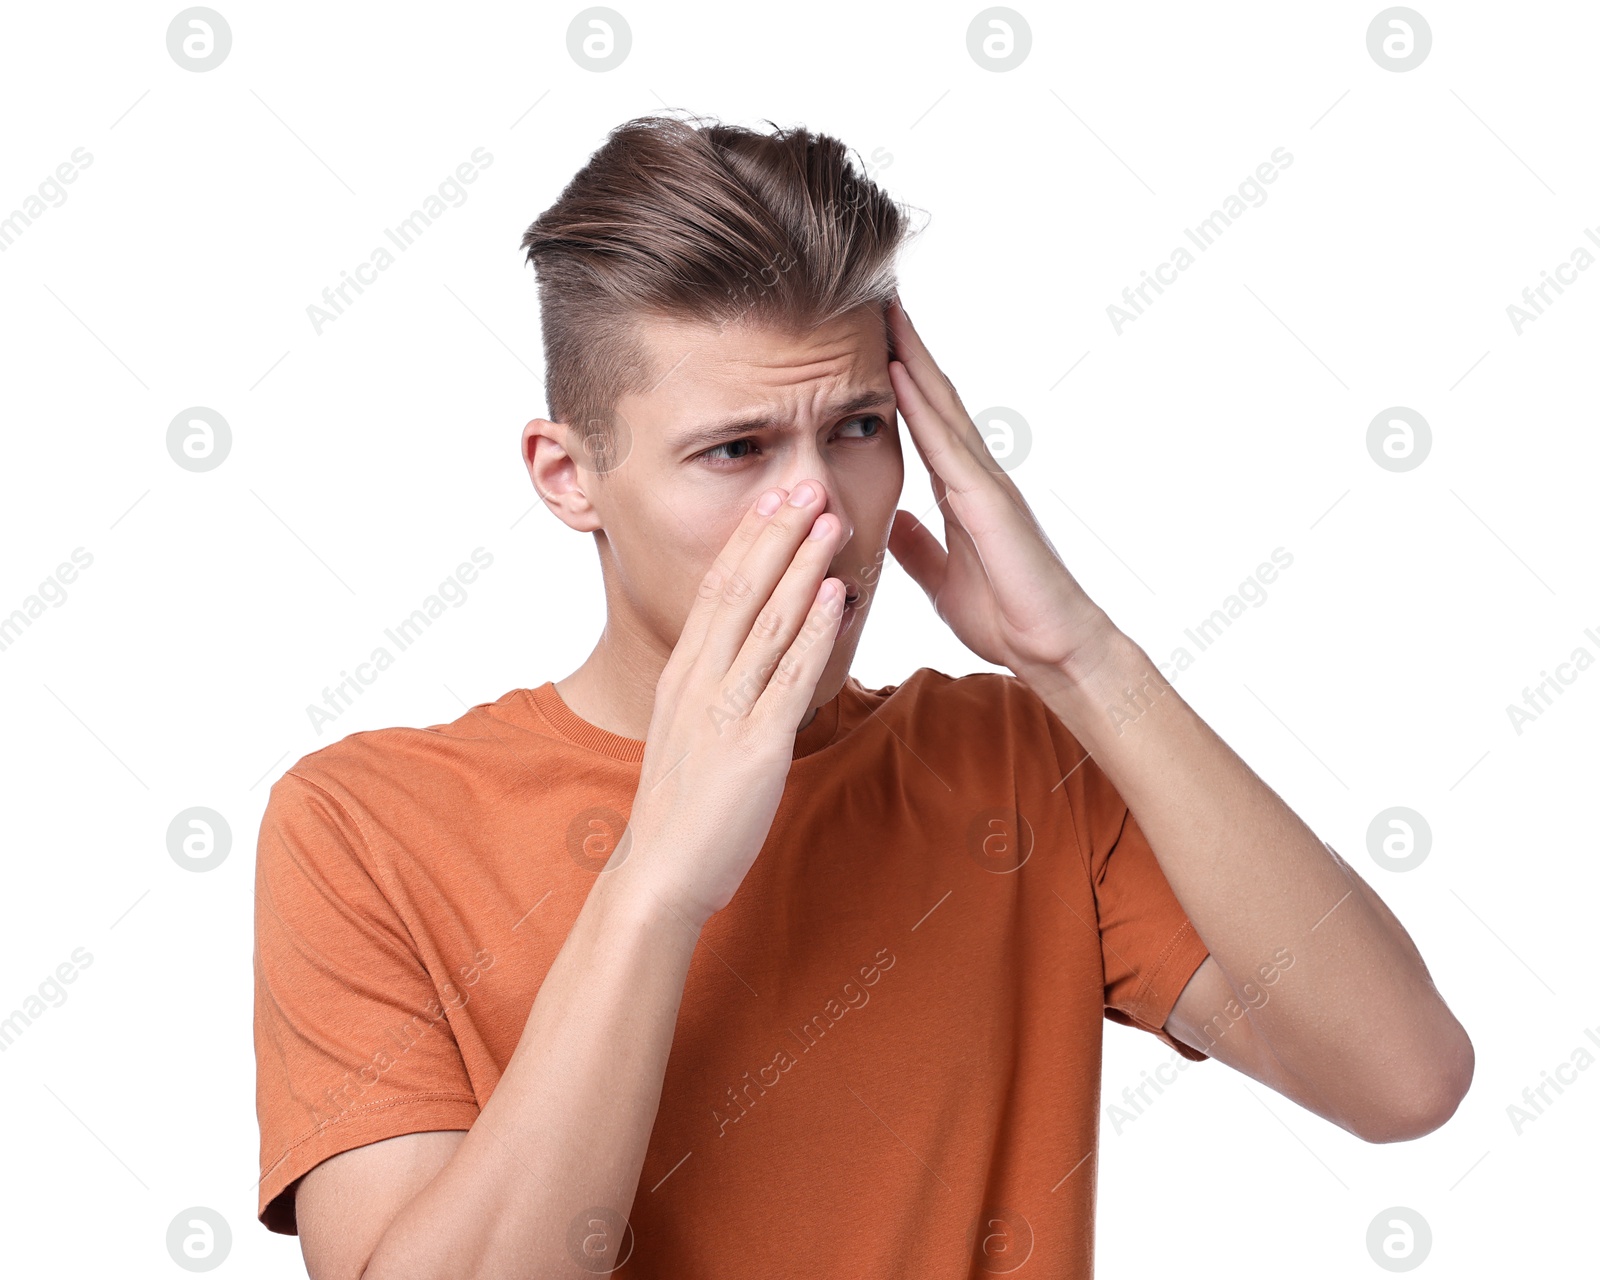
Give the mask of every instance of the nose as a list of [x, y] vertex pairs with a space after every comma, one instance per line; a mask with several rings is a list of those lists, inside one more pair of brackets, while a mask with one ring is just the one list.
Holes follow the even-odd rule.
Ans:
[[853, 536], [854, 531], [853, 522], [843, 507], [836, 493], [831, 490], [825, 481], [815, 476], [800, 475], [787, 487], [791, 495], [803, 484], [809, 483], [814, 489], [823, 495], [823, 504], [818, 516], [824, 513], [832, 513], [841, 524], [843, 533], [841, 543], [848, 543]]

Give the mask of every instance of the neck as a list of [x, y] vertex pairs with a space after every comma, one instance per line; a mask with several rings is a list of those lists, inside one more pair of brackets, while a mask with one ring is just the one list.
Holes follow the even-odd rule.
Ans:
[[[645, 740], [654, 709], [654, 692], [666, 659], [650, 662], [641, 653], [620, 653], [609, 641], [609, 627], [582, 666], [554, 685], [571, 712], [599, 728], [629, 739]], [[806, 711], [796, 731], [805, 729], [818, 713], [815, 704]]]
[[[612, 567], [610, 546], [600, 532], [595, 533], [605, 592], [606, 624], [591, 654], [576, 671], [556, 683], [556, 690], [573, 713], [597, 727], [629, 739], [645, 741], [653, 713], [656, 687], [677, 640], [659, 636], [650, 617], [636, 609], [628, 594], [617, 587], [618, 576]], [[797, 732], [813, 722], [816, 698], [799, 723]], [[834, 694], [820, 686], [817, 695], [824, 702]]]

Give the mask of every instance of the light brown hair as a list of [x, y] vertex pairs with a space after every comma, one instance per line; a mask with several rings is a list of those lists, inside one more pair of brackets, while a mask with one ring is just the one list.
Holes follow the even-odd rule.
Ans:
[[[705, 322], [722, 328], [737, 322], [795, 332], [822, 325], [866, 304], [884, 308], [896, 290], [895, 256], [916, 233], [904, 209], [867, 176], [839, 139], [797, 127], [763, 133], [733, 125], [655, 113], [617, 125], [552, 205], [529, 226], [520, 241], [537, 277], [550, 419], [572, 425], [587, 456], [579, 463], [604, 475], [623, 459], [631, 445], [614, 409], [621, 396], [648, 392], [668, 371], [654, 369], [636, 321], [647, 316]], [[884, 320], [891, 359], [894, 343]]]

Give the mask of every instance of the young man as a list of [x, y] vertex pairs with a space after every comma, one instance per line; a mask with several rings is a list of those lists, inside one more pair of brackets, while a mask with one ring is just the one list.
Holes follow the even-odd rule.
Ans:
[[[523, 455], [539, 497], [569, 528], [594, 534], [607, 593], [607, 625], [589, 660], [564, 680], [512, 691], [443, 725], [362, 731], [304, 757], [275, 784], [262, 825], [257, 872], [256, 1034], [264, 1225], [298, 1236], [315, 1280], [519, 1275], [962, 1277], [1032, 1267], [1037, 1275], [1090, 1276], [1103, 1021], [1145, 1029], [1192, 1062], [1214, 1057], [1372, 1143], [1416, 1138], [1446, 1121], [1470, 1084], [1473, 1050], [1402, 927], [1372, 890], [1218, 739], [1070, 575], [905, 314], [892, 285], [905, 217], [829, 137], [647, 118], [619, 127], [522, 241], [538, 268], [551, 417], [524, 428]], [[926, 668], [872, 691], [847, 674], [887, 553], [925, 590], [939, 619], [997, 671], [954, 677]], [[897, 413], [933, 483], [945, 539], [896, 507], [905, 473]]]

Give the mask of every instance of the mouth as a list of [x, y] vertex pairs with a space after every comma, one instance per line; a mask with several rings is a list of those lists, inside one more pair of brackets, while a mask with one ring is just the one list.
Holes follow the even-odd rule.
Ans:
[[845, 578], [845, 602], [840, 621], [840, 634], [849, 629], [860, 615], [861, 607], [864, 602], [864, 594], [859, 586], [850, 579]]

